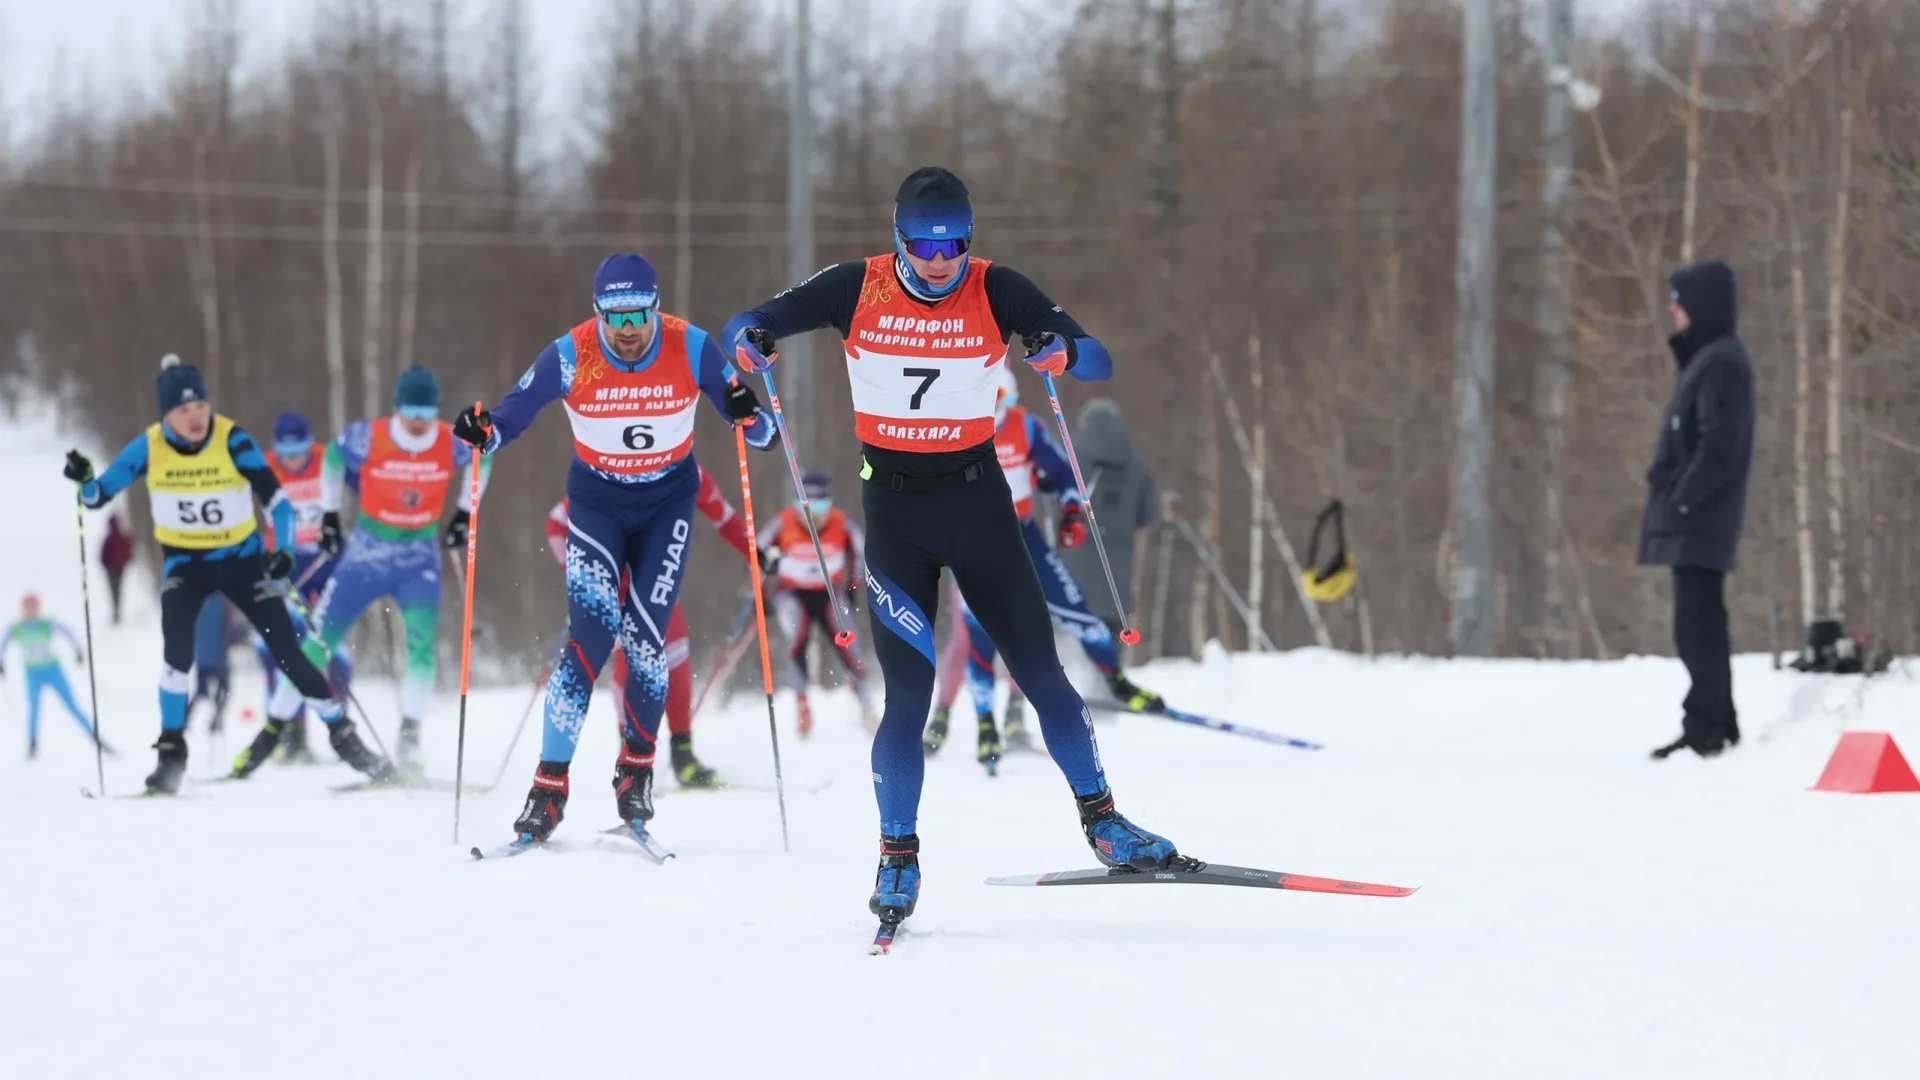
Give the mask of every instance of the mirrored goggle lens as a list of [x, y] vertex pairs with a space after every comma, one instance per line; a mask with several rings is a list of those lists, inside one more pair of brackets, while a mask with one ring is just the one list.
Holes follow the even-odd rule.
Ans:
[[967, 238], [941, 239], [929, 239], [909, 238], [902, 236], [903, 245], [908, 253], [919, 259], [932, 259], [939, 255], [951, 259], [957, 259], [969, 250], [971, 241]]
[[273, 445], [276, 455], [283, 458], [301, 456], [311, 451], [313, 445], [311, 440], [296, 440], [294, 441], [276, 441]]
[[805, 501], [808, 507], [815, 516], [823, 515], [832, 509], [832, 498], [812, 498]]
[[439, 409], [435, 406], [419, 405], [399, 406], [398, 413], [403, 419], [416, 420], [428, 420], [437, 418]]
[[602, 318], [611, 327], [645, 326], [652, 318], [653, 310], [649, 308], [642, 309], [612, 310], [604, 310], [600, 312]]

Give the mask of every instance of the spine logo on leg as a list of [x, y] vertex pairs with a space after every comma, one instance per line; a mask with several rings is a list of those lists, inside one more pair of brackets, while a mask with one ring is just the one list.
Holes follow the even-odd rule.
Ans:
[[871, 610], [884, 625], [916, 648], [932, 665], [935, 661], [933, 635], [925, 615], [912, 598], [896, 588], [869, 565], [866, 580], [870, 593]]

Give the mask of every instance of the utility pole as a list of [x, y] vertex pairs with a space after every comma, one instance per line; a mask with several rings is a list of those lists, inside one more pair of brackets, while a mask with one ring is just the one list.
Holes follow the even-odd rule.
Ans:
[[1577, 640], [1566, 599], [1562, 565], [1566, 403], [1570, 381], [1568, 353], [1571, 316], [1570, 271], [1563, 209], [1572, 174], [1571, 101], [1573, 78], [1570, 63], [1574, 0], [1547, 0], [1544, 45], [1548, 84], [1544, 105], [1542, 137], [1545, 165], [1543, 182], [1537, 326], [1541, 337], [1541, 352], [1536, 374], [1534, 407], [1545, 450], [1539, 533], [1536, 538], [1542, 569], [1541, 631], [1550, 657], [1575, 655]]
[[1495, 203], [1498, 74], [1497, 67], [1498, 31], [1493, 0], [1465, 0], [1456, 291], [1457, 297], [1455, 378], [1457, 555], [1452, 616], [1452, 638], [1455, 656], [1491, 655], [1494, 593], [1494, 531], [1491, 501], [1491, 476], [1494, 439], [1492, 405], [1494, 389]]
[[[794, 0], [795, 27], [791, 36], [789, 101], [790, 133], [787, 205], [788, 225], [788, 284], [796, 284], [817, 270], [813, 223], [813, 134], [810, 75], [810, 0]], [[812, 335], [792, 337], [781, 343], [782, 411], [799, 419], [798, 439], [794, 449], [803, 460], [811, 461], [811, 435], [819, 419], [809, 411], [815, 380], [811, 369]]]

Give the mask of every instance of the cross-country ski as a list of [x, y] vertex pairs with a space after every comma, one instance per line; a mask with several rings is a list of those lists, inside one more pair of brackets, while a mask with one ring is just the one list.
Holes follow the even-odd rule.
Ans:
[[1406, 897], [1418, 891], [1418, 887], [1406, 887], [1285, 873], [1219, 864], [1210, 864], [1194, 860], [1187, 864], [1177, 864], [1162, 870], [1138, 870], [1131, 868], [1088, 869], [986, 878], [986, 884], [998, 886], [1047, 886], [1149, 884], [1191, 884], [1262, 888], [1377, 897]]

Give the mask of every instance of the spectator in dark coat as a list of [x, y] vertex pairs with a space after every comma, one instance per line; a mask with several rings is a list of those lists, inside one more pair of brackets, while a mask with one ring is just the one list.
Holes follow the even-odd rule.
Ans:
[[123, 525], [117, 512], [108, 517], [107, 533], [101, 544], [100, 560], [107, 575], [111, 602], [111, 620], [114, 625], [120, 625], [122, 617], [122, 587], [124, 574], [133, 556], [133, 540]]
[[1671, 311], [1678, 331], [1668, 340], [1679, 367], [1676, 386], [1663, 418], [1648, 478], [1649, 493], [1638, 551], [1640, 565], [1672, 567], [1675, 644], [1692, 682], [1684, 701], [1681, 738], [1653, 753], [1658, 760], [1686, 747], [1707, 758], [1740, 741], [1732, 690], [1725, 577], [1738, 567], [1738, 548], [1744, 525], [1755, 418], [1755, 392], [1751, 360], [1737, 332], [1737, 291], [1734, 273], [1724, 262], [1706, 261], [1684, 267], [1671, 274]]
[[[1156, 478], [1133, 446], [1116, 403], [1101, 397], [1086, 404], [1080, 412], [1073, 443], [1101, 531], [1101, 538], [1123, 603], [1132, 611], [1136, 531], [1158, 522], [1161, 510]], [[1082, 587], [1090, 610], [1106, 623], [1117, 639], [1122, 627], [1094, 545], [1084, 544], [1058, 553]]]

